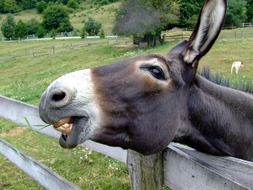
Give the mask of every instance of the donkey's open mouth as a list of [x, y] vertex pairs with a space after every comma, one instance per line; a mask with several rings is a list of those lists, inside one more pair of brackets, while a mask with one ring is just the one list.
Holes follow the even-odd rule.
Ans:
[[88, 118], [86, 117], [67, 117], [63, 118], [58, 121], [53, 125], [55, 129], [61, 132], [62, 134], [59, 140], [60, 145], [64, 148], [73, 148], [77, 146], [80, 142], [80, 132], [82, 131], [86, 131], [88, 127], [87, 126]]

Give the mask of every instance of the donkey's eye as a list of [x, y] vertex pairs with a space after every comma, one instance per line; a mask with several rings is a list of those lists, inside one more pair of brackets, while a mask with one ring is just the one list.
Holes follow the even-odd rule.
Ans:
[[159, 80], [166, 80], [165, 74], [164, 73], [162, 69], [158, 66], [150, 66], [144, 65], [146, 66], [141, 66], [141, 69], [149, 71], [153, 76], [154, 77]]

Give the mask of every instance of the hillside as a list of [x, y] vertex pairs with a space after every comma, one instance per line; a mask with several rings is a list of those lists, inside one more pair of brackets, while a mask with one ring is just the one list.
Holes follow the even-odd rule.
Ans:
[[[73, 10], [73, 11], [70, 15], [70, 20], [73, 27], [78, 30], [81, 30], [83, 26], [85, 21], [89, 18], [87, 17], [91, 17], [93, 18], [101, 23], [102, 23], [102, 27], [107, 35], [108, 35], [112, 34], [112, 30], [113, 24], [115, 20], [115, 15], [117, 10], [120, 5], [120, 2], [112, 3], [107, 5], [101, 6], [94, 5], [93, 3], [89, 2], [82, 2], [77, 10]], [[34, 9], [29, 9], [31, 10], [27, 10], [16, 13], [13, 14], [16, 21], [21, 20], [25, 22], [32, 19], [33, 18], [39, 21], [42, 21], [42, 15], [37, 13], [38, 12]], [[6, 18], [7, 14], [0, 14], [0, 26], [1, 26], [4, 19]], [[0, 40], [2, 36], [1, 31], [0, 30]]]

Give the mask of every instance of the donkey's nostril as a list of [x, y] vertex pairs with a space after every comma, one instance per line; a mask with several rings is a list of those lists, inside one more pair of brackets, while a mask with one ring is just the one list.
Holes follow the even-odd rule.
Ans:
[[60, 92], [55, 92], [52, 96], [51, 98], [53, 102], [57, 102], [61, 101], [66, 97], [66, 93], [63, 91], [58, 91]]
[[56, 83], [54, 84], [48, 88], [41, 100], [43, 106], [48, 109], [56, 109], [64, 107], [72, 103], [72, 102], [75, 98], [76, 94], [76, 90], [70, 86], [71, 87], [67, 87], [62, 85], [58, 83]]
[[49, 94], [48, 98], [49, 97], [47, 101], [49, 102], [52, 108], [58, 108], [68, 105], [70, 102], [71, 104], [72, 99], [74, 98], [75, 94], [74, 92], [68, 89], [57, 88], [52, 90], [51, 89], [51, 93], [49, 90]]

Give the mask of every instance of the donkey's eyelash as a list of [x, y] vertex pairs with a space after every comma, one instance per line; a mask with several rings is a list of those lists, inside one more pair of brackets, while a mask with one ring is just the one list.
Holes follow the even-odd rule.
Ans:
[[142, 65], [140, 68], [140, 69], [145, 70], [152, 74], [152, 76], [159, 80], [166, 80], [166, 78], [163, 70], [159, 66], [149, 65]]

